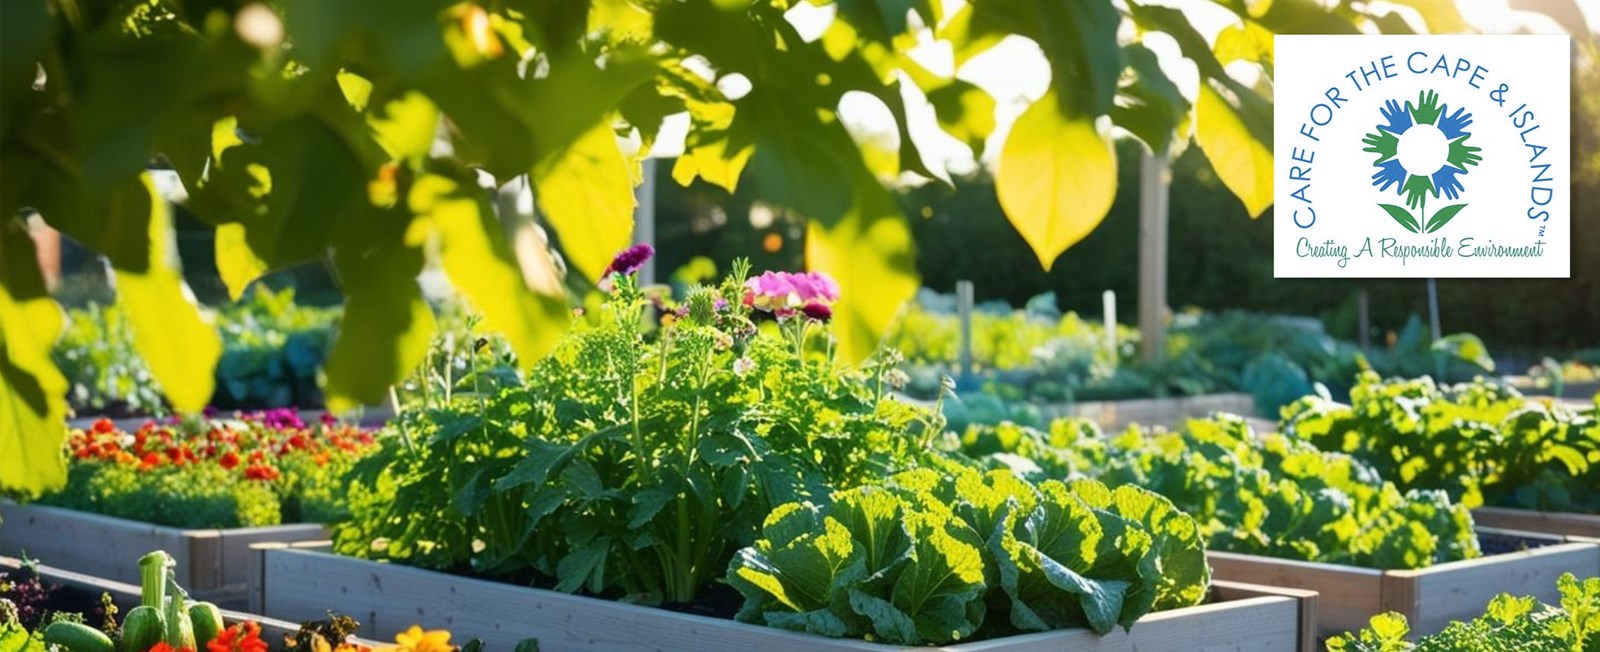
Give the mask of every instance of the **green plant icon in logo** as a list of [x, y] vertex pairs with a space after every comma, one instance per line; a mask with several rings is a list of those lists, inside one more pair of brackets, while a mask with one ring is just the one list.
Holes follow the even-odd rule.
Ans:
[[1398, 101], [1390, 99], [1379, 110], [1384, 120], [1363, 138], [1364, 151], [1377, 155], [1374, 165], [1378, 170], [1372, 175], [1373, 185], [1386, 192], [1392, 185], [1406, 206], [1378, 203], [1401, 226], [1414, 233], [1432, 233], [1445, 225], [1466, 207], [1466, 203], [1446, 205], [1429, 217], [1426, 212], [1426, 200], [1429, 195], [1457, 201], [1464, 189], [1460, 177], [1481, 161], [1480, 148], [1467, 144], [1471, 134], [1465, 129], [1473, 123], [1472, 114], [1458, 108], [1452, 115], [1447, 105], [1440, 105], [1438, 93], [1430, 90], [1420, 92], [1416, 102], [1406, 102], [1403, 109]]

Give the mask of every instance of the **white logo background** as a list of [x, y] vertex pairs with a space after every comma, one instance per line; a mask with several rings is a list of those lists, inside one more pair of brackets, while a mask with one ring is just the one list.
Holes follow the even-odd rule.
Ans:
[[[1357, 36], [1277, 36], [1275, 40], [1274, 209], [1274, 268], [1276, 277], [1478, 277], [1570, 277], [1570, 39], [1565, 35]], [[1432, 233], [1411, 233], [1378, 205], [1408, 206], [1404, 196], [1372, 185], [1377, 155], [1364, 151], [1363, 137], [1387, 123], [1379, 109], [1389, 100], [1398, 101], [1402, 111], [1425, 90], [1436, 91], [1449, 116], [1462, 107], [1472, 114], [1467, 143], [1479, 147], [1482, 160], [1457, 177], [1463, 187], [1458, 198], [1426, 196], [1423, 221], [1450, 204], [1468, 204], [1455, 217]], [[1428, 159], [1428, 148], [1402, 138], [1401, 160]], [[1513, 256], [1495, 247], [1532, 249], [1540, 242], [1538, 256]], [[1378, 65], [1382, 76], [1387, 56], [1389, 78], [1363, 74]], [[1531, 144], [1548, 148], [1535, 158]], [[1448, 72], [1434, 69], [1442, 55]], [[1327, 96], [1337, 88], [1338, 108]], [[1548, 219], [1529, 219], [1533, 215], [1548, 211]]]

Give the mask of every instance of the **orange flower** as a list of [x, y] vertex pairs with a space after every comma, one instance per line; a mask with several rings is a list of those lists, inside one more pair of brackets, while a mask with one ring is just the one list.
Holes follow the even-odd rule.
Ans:
[[418, 625], [414, 625], [405, 631], [396, 634], [395, 639], [397, 646], [391, 648], [387, 648], [382, 652], [454, 652], [456, 647], [448, 643], [452, 633], [446, 630], [431, 630], [425, 631]]
[[149, 649], [148, 652], [196, 652], [191, 648], [173, 648], [164, 641], [160, 641]]
[[245, 621], [222, 630], [207, 646], [209, 652], [268, 652], [269, 646], [260, 637], [260, 625], [252, 621]]

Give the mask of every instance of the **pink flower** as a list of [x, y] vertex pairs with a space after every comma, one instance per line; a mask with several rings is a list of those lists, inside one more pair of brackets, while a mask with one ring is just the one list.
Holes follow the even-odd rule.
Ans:
[[825, 307], [837, 300], [839, 296], [838, 284], [826, 275], [818, 272], [802, 273], [774, 272], [770, 271], [746, 280], [745, 304], [757, 309], [770, 312], [780, 317], [792, 316], [801, 307], [810, 304], [817, 304]]

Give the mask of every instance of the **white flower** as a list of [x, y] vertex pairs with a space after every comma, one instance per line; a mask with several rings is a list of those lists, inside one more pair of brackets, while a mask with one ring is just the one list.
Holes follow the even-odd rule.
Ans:
[[755, 367], [753, 360], [747, 357], [742, 357], [733, 362], [733, 371], [736, 376], [742, 377], [748, 374]]

